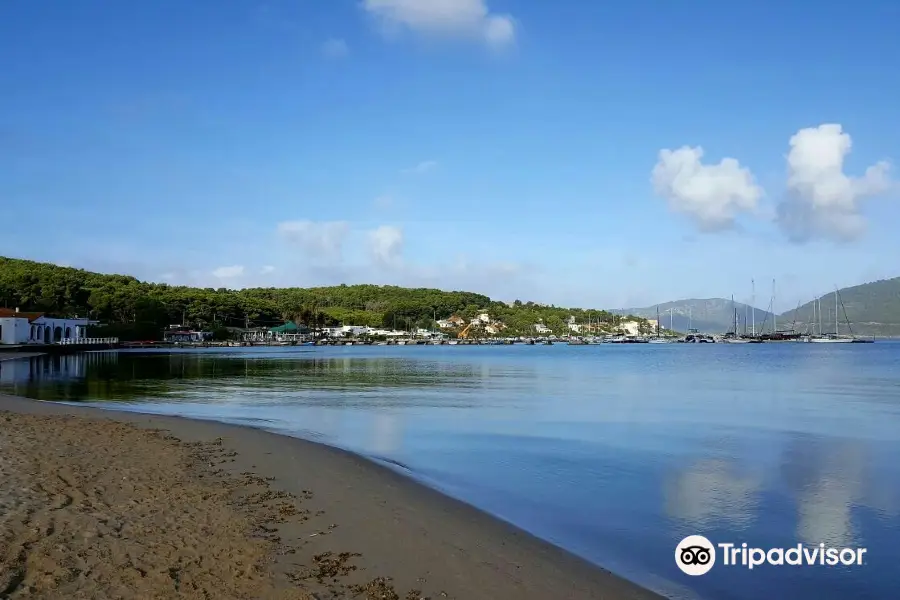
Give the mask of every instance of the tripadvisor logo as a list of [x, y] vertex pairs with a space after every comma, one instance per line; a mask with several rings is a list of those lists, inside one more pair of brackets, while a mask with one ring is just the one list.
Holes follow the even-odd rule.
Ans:
[[751, 570], [762, 565], [784, 566], [835, 566], [839, 564], [846, 566], [862, 565], [867, 548], [840, 548], [826, 547], [824, 543], [817, 546], [805, 546], [801, 544], [787, 548], [773, 548], [767, 549], [751, 547], [747, 544], [723, 543], [714, 544], [706, 537], [699, 535], [692, 535], [685, 538], [676, 546], [675, 559], [677, 565], [686, 575], [696, 576], [703, 575], [710, 571], [717, 561], [717, 552], [720, 557], [722, 566], [742, 566]]
[[706, 574], [714, 565], [716, 560], [715, 546], [705, 537], [700, 535], [692, 535], [683, 539], [676, 547], [675, 556], [676, 563], [681, 570], [688, 575], [695, 576]]

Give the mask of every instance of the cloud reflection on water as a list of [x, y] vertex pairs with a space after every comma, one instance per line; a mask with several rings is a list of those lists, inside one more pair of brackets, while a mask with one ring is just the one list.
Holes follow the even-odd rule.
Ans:
[[759, 502], [761, 479], [756, 476], [737, 474], [737, 463], [721, 459], [700, 459], [689, 468], [677, 474], [666, 482], [664, 490], [665, 508], [667, 514], [684, 522], [686, 529], [694, 531], [708, 531], [714, 528], [726, 527], [730, 529], [741, 530], [748, 528], [755, 520]]

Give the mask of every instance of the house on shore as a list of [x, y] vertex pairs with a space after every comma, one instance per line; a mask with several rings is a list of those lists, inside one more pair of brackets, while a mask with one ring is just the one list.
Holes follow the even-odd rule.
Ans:
[[619, 333], [627, 337], [637, 337], [643, 333], [645, 329], [649, 332], [649, 330], [640, 322], [632, 320], [621, 322], [618, 328]]
[[[98, 323], [85, 318], [60, 318], [50, 317], [40, 312], [21, 312], [17, 309], [0, 308], [0, 344], [11, 345], [70, 343], [75, 343], [79, 340], [87, 338], [87, 328]], [[67, 343], [63, 340], [72, 340]]]
[[310, 333], [309, 327], [303, 324], [297, 324], [292, 321], [288, 321], [281, 325], [269, 328], [264, 328], [260, 327], [256, 328], [242, 330], [239, 338], [243, 341], [253, 343], [266, 343], [288, 341], [300, 341], [306, 339]]
[[212, 332], [197, 331], [184, 329], [172, 329], [164, 332], [163, 339], [165, 342], [178, 343], [198, 343], [212, 340]]

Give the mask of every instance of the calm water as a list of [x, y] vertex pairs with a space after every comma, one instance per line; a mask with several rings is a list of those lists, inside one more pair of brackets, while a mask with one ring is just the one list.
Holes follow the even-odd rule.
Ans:
[[[879, 343], [871, 345], [768, 344], [764, 345], [648, 345], [468, 347], [457, 346], [242, 349], [172, 353], [101, 353], [0, 363], [0, 391], [44, 399], [82, 401], [129, 410], [182, 415], [242, 423], [335, 444], [400, 466], [414, 477], [480, 507], [629, 578], [672, 597], [755, 600], [759, 598], [897, 598], [900, 533], [900, 344]], [[688, 534], [702, 534], [713, 540], [769, 548], [798, 544], [868, 547], [867, 564], [859, 567], [723, 567], [720, 561], [707, 576], [683, 576], [674, 563], [674, 545]]]

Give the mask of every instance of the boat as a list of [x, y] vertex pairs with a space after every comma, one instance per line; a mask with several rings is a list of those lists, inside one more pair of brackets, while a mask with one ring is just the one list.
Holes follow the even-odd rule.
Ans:
[[670, 343], [670, 339], [661, 337], [660, 330], [660, 319], [659, 308], [657, 305], [656, 333], [656, 337], [649, 339], [647, 343], [656, 344], [666, 344]]
[[587, 344], [583, 339], [577, 338], [573, 338], [568, 341], [568, 345], [587, 345]]
[[698, 329], [694, 328], [690, 328], [688, 334], [678, 342], [685, 343], [715, 343], [716, 339], [712, 336], [700, 333]]
[[807, 342], [814, 343], [853, 343], [855, 339], [848, 337], [843, 337], [832, 334], [828, 334], [821, 337], [810, 337]]
[[819, 306], [818, 311], [819, 327], [820, 333], [807, 336], [804, 341], [811, 343], [871, 343], [875, 341], [863, 340], [857, 341], [857, 338], [853, 335], [851, 325], [844, 309], [845, 320], [850, 331], [850, 335], [840, 335], [839, 330], [838, 308], [843, 305], [839, 297], [839, 292], [836, 285], [834, 295], [835, 299], [835, 331], [832, 333], [821, 334], [822, 327], [821, 322], [822, 318], [821, 305], [820, 307], [821, 300], [817, 299], [813, 307]]
[[[732, 330], [722, 336], [719, 341], [723, 343], [734, 344], [745, 344], [750, 343], [750, 339], [738, 336], [738, 323], [737, 310], [734, 302], [734, 298], [732, 294], [731, 302], [732, 300], [733, 317]], [[745, 317], [745, 324], [746, 322], [746, 315]]]

